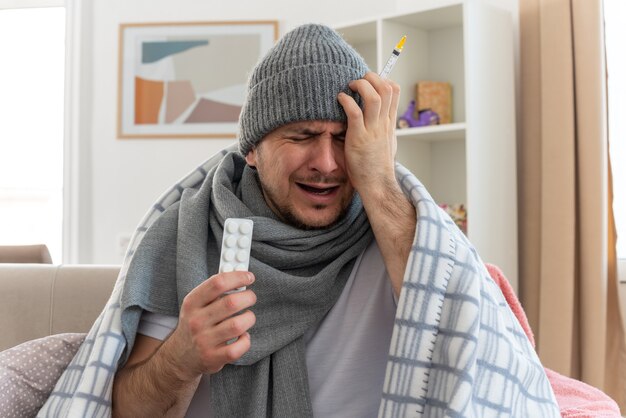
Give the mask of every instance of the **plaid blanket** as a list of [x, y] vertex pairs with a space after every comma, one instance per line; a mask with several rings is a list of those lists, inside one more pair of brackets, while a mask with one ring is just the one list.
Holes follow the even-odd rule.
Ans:
[[[492, 280], [474, 248], [445, 212], [438, 207], [421, 183], [407, 170], [397, 163], [396, 175], [404, 192], [417, 209], [417, 228], [397, 309], [379, 413], [379, 417], [489, 417], [493, 416], [538, 417], [560, 417], [559, 410], [548, 379], [532, 346], [496, 284]], [[111, 417], [111, 401], [113, 381], [126, 341], [122, 333], [120, 302], [129, 262], [144, 233], [168, 206], [178, 201], [185, 188], [198, 186], [211, 168], [228, 152], [236, 148], [232, 146], [212, 157], [166, 192], [147, 213], [134, 234], [111, 297], [74, 358], [57, 383], [55, 388], [39, 413], [38, 417]]]

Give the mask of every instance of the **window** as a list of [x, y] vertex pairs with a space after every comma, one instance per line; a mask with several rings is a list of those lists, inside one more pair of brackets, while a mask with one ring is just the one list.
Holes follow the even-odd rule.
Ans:
[[626, 56], [623, 52], [623, 42], [626, 37], [626, 29], [624, 25], [626, 21], [626, 2], [622, 0], [604, 0], [605, 27], [607, 58], [609, 130], [609, 142], [611, 163], [613, 172], [614, 210], [618, 238], [617, 245], [617, 255], [619, 259], [619, 273], [621, 281], [626, 281], [626, 120], [624, 116], [626, 112]]
[[2, 46], [2, 64], [0, 68], [0, 169], [0, 245], [47, 244], [54, 262], [61, 262], [62, 226], [64, 88], [65, 46], [65, 9], [61, 7], [0, 9], [0, 34]]

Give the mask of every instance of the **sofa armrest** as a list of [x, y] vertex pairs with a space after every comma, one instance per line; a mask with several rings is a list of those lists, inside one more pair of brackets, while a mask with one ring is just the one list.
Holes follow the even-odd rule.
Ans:
[[5, 264], [0, 264], [0, 351], [29, 340], [53, 334], [69, 332], [87, 332], [102, 310], [110, 295], [119, 272], [120, 266], [88, 265]]
[[0, 263], [42, 263], [51, 264], [52, 262], [48, 247], [44, 244], [37, 244], [35, 245], [18, 245], [0, 246]]

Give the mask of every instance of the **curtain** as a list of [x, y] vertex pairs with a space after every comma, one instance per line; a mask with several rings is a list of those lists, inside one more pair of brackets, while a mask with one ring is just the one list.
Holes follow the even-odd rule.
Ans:
[[619, 310], [615, 250], [615, 236], [610, 203], [606, 98], [606, 72], [603, 31], [602, 0], [520, 0], [521, 114], [521, 133], [518, 146], [519, 188], [520, 296], [537, 340], [537, 349], [544, 366], [597, 387], [611, 396], [626, 410], [626, 351], [622, 321]]

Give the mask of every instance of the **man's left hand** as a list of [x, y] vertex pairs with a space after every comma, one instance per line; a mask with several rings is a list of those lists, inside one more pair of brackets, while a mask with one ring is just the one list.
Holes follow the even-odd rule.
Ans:
[[395, 182], [395, 172], [394, 165], [397, 146], [395, 131], [400, 88], [395, 82], [382, 78], [374, 72], [369, 72], [361, 79], [352, 81], [349, 85], [351, 89], [360, 95], [363, 101], [363, 109], [360, 108], [353, 98], [343, 92], [338, 95], [338, 101], [342, 105], [347, 116], [347, 129], [345, 137], [344, 152], [346, 164], [346, 170], [352, 184], [360, 194], [367, 194], [367, 190], [373, 191], [389, 186], [390, 182]]

